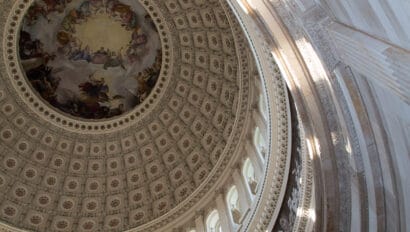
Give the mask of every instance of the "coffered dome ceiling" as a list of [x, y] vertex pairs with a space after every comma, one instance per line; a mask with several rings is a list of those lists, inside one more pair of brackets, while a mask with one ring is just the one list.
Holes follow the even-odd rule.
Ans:
[[4, 54], [0, 76], [0, 219], [5, 223], [18, 228], [42, 231], [63, 231], [128, 230], [155, 231], [191, 208], [206, 195], [215, 182], [220, 178], [238, 146], [238, 140], [245, 135], [244, 124], [249, 115], [250, 101], [250, 80], [255, 74], [254, 61], [238, 23], [225, 3], [215, 0], [80, 0], [56, 1], [52, 0], [18, 0], [1, 2], [0, 24], [4, 43], [0, 53]]

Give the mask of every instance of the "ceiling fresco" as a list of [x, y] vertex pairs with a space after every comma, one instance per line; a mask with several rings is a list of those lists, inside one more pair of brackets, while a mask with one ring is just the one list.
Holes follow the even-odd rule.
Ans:
[[26, 13], [20, 33], [19, 48], [21, 63], [31, 85], [44, 100], [59, 110], [67, 114], [84, 119], [105, 119], [120, 115], [132, 109], [144, 101], [154, 87], [160, 73], [162, 56], [160, 38], [152, 19], [138, 1], [126, 0], [36, 0]]

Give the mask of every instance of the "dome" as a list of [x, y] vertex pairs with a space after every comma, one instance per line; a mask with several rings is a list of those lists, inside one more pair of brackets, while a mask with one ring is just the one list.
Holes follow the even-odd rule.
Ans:
[[6, 224], [22, 229], [44, 231], [80, 231], [113, 230], [154, 231], [198, 206], [214, 189], [236, 159], [235, 153], [241, 148], [240, 139], [247, 135], [252, 100], [253, 79], [258, 78], [255, 61], [238, 22], [227, 4], [217, 1], [182, 1], [84, 0], [54, 1], [40, 0], [30, 1], [20, 0], [11, 5], [11, 13], [6, 24], [6, 68], [2, 73], [1, 98], [4, 115], [0, 132], [2, 150], [9, 151], [2, 154], [1, 193], [5, 196], [0, 207], [1, 217]]
[[407, 29], [409, 5], [400, 1], [338, 0], [320, 1], [312, 0], [32, 0], [0, 0], [0, 194], [0, 231], [77, 232], [103, 231], [120, 232], [216, 232], [365, 231], [408, 231], [410, 202], [406, 195], [410, 188], [406, 179], [410, 167], [409, 156], [410, 101], [409, 88], [410, 35]]

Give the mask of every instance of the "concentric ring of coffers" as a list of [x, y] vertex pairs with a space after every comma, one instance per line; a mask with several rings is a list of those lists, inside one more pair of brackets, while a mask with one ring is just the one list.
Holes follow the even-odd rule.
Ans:
[[[24, 71], [20, 76], [17, 66], [10, 66], [6, 73], [2, 70], [1, 80], [5, 87], [0, 87], [0, 147], [8, 152], [1, 154], [0, 165], [1, 192], [3, 196], [0, 207], [0, 220], [20, 228], [44, 231], [62, 231], [124, 230], [134, 228], [141, 228], [149, 222], [153, 225], [143, 231], [153, 231], [160, 226], [173, 220], [169, 215], [178, 216], [202, 198], [221, 174], [237, 144], [233, 139], [238, 139], [245, 119], [248, 95], [249, 75], [244, 68], [239, 71], [240, 63], [245, 67], [252, 60], [242, 40], [242, 48], [238, 45], [236, 33], [241, 32], [237, 24], [234, 29], [228, 19], [226, 8], [217, 1], [171, 1], [139, 1], [148, 10], [152, 7], [159, 10], [163, 16], [152, 14], [155, 24], [172, 28], [170, 35], [162, 35], [162, 28], [158, 26], [163, 47], [162, 56], [164, 62], [174, 59], [177, 65], [168, 68], [171, 78], [158, 105], [152, 108], [147, 117], [124, 120], [124, 127], [114, 132], [107, 132], [101, 128], [92, 134], [78, 133], [49, 121], [54, 106], [38, 104], [36, 111], [24, 104], [32, 104], [29, 98], [35, 99], [33, 92], [38, 90], [28, 88], [22, 89], [24, 81], [31, 85]], [[22, 19], [32, 1], [16, 1], [10, 11]], [[80, 33], [85, 23], [94, 23], [91, 17], [75, 26], [77, 39], [87, 43], [87, 36]], [[6, 63], [17, 62], [18, 52], [6, 43]], [[10, 30], [19, 28], [18, 22], [11, 13], [4, 40], [8, 41]], [[58, 31], [54, 36], [57, 46], [64, 50], [64, 35], [58, 40]], [[81, 54], [78, 62], [87, 63], [86, 57]], [[105, 13], [97, 13], [98, 20], [106, 17]], [[94, 122], [80, 121], [87, 128]], [[107, 69], [122, 69], [121, 65], [114, 67], [107, 65]], [[149, 96], [142, 104], [142, 110], [149, 102]], [[124, 30], [123, 25], [116, 25], [118, 31]], [[153, 90], [160, 86], [161, 78]], [[72, 115], [74, 122], [80, 117]], [[120, 47], [125, 42], [117, 41]], [[57, 123], [64, 124], [64, 118]], [[123, 0], [123, 5], [131, 2]], [[15, 38], [15, 30], [10, 36]], [[104, 69], [105, 64], [97, 64]], [[27, 97], [27, 101], [18, 100]], [[12, 42], [20, 43], [20, 39]], [[163, 65], [161, 72], [167, 67]]]

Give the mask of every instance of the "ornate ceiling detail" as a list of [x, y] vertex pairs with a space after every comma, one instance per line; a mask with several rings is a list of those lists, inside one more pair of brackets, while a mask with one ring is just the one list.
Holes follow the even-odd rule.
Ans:
[[67, 114], [80, 118], [97, 120], [115, 117], [131, 110], [137, 105], [142, 104], [152, 91], [159, 77], [162, 60], [161, 45], [158, 32], [152, 18], [136, 0], [126, 4], [118, 0], [104, 1], [48, 1], [36, 0], [31, 4], [24, 17], [20, 31], [18, 50], [24, 72], [31, 85], [40, 97], [50, 105]]
[[[251, 73], [249, 68], [254, 61], [240, 27], [226, 4], [217, 1], [193, 0], [144, 0], [138, 1], [151, 17], [158, 30], [162, 53], [161, 71], [155, 86], [143, 102], [134, 108], [115, 117], [90, 121], [63, 112], [54, 108], [35, 91], [22, 68], [19, 53], [20, 28], [23, 19], [33, 4], [32, 0], [3, 1], [0, 11], [0, 26], [3, 45], [0, 50], [4, 60], [0, 65], [0, 151], [0, 220], [19, 228], [43, 231], [78, 231], [111, 230], [120, 231], [134, 228], [141, 231], [154, 231], [170, 222], [191, 208], [204, 197], [222, 174], [238, 147], [250, 106], [249, 93]], [[57, 9], [49, 14], [59, 14], [58, 8], [49, 7], [46, 0], [35, 0], [46, 10]], [[77, 9], [76, 3], [81, 2], [97, 3], [101, 0], [78, 1], [72, 0], [66, 7]], [[132, 0], [120, 0], [125, 4], [132, 4]]]
[[[47, 98], [47, 91], [45, 91], [44, 83], [37, 88], [35, 84], [34, 85], [35, 89], [44, 91], [36, 91], [37, 93], [32, 92], [32, 85], [26, 81], [25, 75], [23, 71], [19, 69], [20, 63], [16, 54], [23, 53], [28, 49], [19, 49], [18, 43], [23, 43], [18, 28], [24, 18], [26, 18], [24, 30], [27, 24], [33, 24], [26, 21], [29, 16], [25, 17], [28, 13], [24, 14], [24, 12], [31, 12], [33, 7], [33, 0], [26, 3], [23, 0], [23, 3], [14, 5], [15, 9], [14, 15], [9, 18], [8, 24], [5, 29], [5, 36], [9, 38], [5, 41], [6, 51], [5, 56], [7, 53], [6, 61], [9, 74], [14, 77], [11, 79], [13, 87], [18, 90], [17, 93], [21, 99], [25, 102], [27, 107], [29, 107], [41, 117], [49, 119], [47, 121], [58, 127], [71, 131], [81, 133], [93, 133], [97, 134], [109, 131], [116, 131], [124, 129], [139, 122], [141, 118], [148, 117], [154, 107], [153, 106], [158, 104], [164, 95], [164, 93], [168, 86], [168, 83], [173, 79], [172, 75], [174, 66], [173, 64], [179, 54], [170, 50], [175, 46], [171, 44], [171, 33], [169, 32], [170, 28], [163, 19], [164, 17], [157, 6], [153, 6], [151, 2], [145, 3], [144, 8], [149, 13], [150, 19], [154, 21], [161, 40], [162, 60], [161, 70], [158, 77], [156, 77], [156, 83], [152, 90], [149, 89], [152, 94], [147, 95], [147, 93], [138, 94], [137, 82], [139, 78], [138, 71], [134, 74], [133, 70], [144, 67], [139, 65], [138, 62], [130, 63], [130, 59], [126, 59], [129, 65], [124, 66], [131, 77], [129, 78], [125, 78], [126, 74], [117, 76], [121, 79], [123, 75], [125, 79], [130, 79], [131, 86], [126, 90], [122, 90], [122, 92], [134, 92], [134, 97], [133, 99], [137, 101], [144, 100], [144, 104], [140, 104], [133, 109], [129, 109], [129, 112], [123, 114], [119, 117], [110, 118], [109, 120], [85, 121], [78, 118], [78, 117], [87, 118], [104, 118], [100, 116], [85, 115], [81, 116], [79, 112], [74, 110], [72, 106], [66, 107], [61, 104], [55, 103], [57, 101]], [[43, 60], [50, 59], [54, 57], [57, 61], [49, 61], [50, 65], [59, 66], [54, 68], [57, 73], [53, 79], [57, 79], [65, 80], [70, 78], [69, 76], [74, 73], [80, 67], [84, 69], [84, 73], [83, 83], [75, 83], [75, 89], [67, 83], [68, 87], [57, 93], [55, 98], [64, 98], [59, 95], [70, 96], [75, 95], [74, 91], [81, 92], [76, 95], [81, 95], [79, 99], [84, 98], [84, 92], [87, 93], [87, 91], [82, 91], [86, 86], [83, 84], [89, 82], [95, 86], [101, 85], [100, 95], [104, 95], [104, 89], [107, 89], [110, 85], [101, 81], [101, 79], [108, 75], [110, 79], [112, 73], [105, 73], [113, 68], [103, 66], [110, 66], [110, 62], [106, 62], [106, 64], [99, 64], [103, 67], [98, 67], [98, 64], [93, 64], [93, 62], [98, 63], [103, 60], [102, 55], [94, 53], [94, 61], [90, 60], [89, 64], [84, 64], [79, 57], [76, 61], [63, 58], [55, 58], [55, 54], [47, 54], [43, 51]], [[60, 28], [63, 26], [55, 22], [57, 25], [54, 33], [56, 34], [53, 42], [60, 45], [55, 45], [55, 44], [47, 46], [51, 52], [56, 52], [55, 46], [61, 46], [60, 42], [66, 37], [62, 36], [58, 36], [62, 33], [69, 34]], [[41, 21], [44, 23], [53, 22], [53, 21], [42, 16], [42, 12], [32, 13], [33, 14], [37, 14], [36, 18], [40, 18], [33, 22]], [[89, 1], [81, 1], [77, 0], [71, 3], [72, 4], [77, 3], [72, 6], [69, 4], [65, 7], [71, 6], [71, 10], [78, 11], [78, 4]], [[64, 21], [67, 17], [62, 18], [57, 11], [53, 11], [47, 14], [58, 15], [54, 17], [56, 21]], [[152, 42], [147, 44], [144, 44], [140, 47], [148, 49], [154, 45], [158, 47], [157, 42]], [[42, 43], [41, 40], [28, 38], [35, 41], [25, 43], [29, 47], [34, 47], [29, 45], [31, 44]], [[38, 45], [39, 49], [32, 48], [31, 53], [36, 53], [36, 50], [45, 50], [43, 45]], [[116, 94], [110, 98], [114, 100], [122, 99], [121, 94]], [[139, 9], [142, 5], [133, 2], [134, 9]], [[48, 6], [44, 3], [41, 5], [37, 4], [38, 5], [46, 10]], [[145, 35], [142, 31], [140, 35], [136, 35], [136, 40]], [[54, 105], [60, 110], [50, 107], [50, 102], [54, 102]], [[156, 34], [151, 30], [151, 34], [153, 34], [153, 40], [156, 40]], [[61, 50], [68, 50], [68, 45], [59, 49]], [[86, 48], [79, 50], [79, 47], [77, 50], [82, 52], [83, 56]], [[103, 106], [101, 97], [99, 97], [99, 104]], [[144, 96], [144, 99], [137, 99], [139, 95]], [[75, 28], [77, 24], [73, 23], [72, 22], [71, 27]], [[157, 51], [151, 51], [151, 55], [155, 55]], [[71, 52], [76, 56], [80, 52]], [[28, 61], [23, 59], [23, 66]], [[70, 114], [77, 116], [76, 118], [70, 117]], [[29, 67], [33, 65], [28, 64], [25, 68]], [[85, 108], [96, 108], [95, 107], [89, 106]], [[105, 118], [110, 117], [109, 112]], [[38, 0], [41, 2], [47, 2], [49, 1]], [[40, 92], [41, 97], [39, 97], [37, 92]], [[65, 115], [60, 111], [66, 111]], [[50, 36], [44, 35], [45, 39]], [[40, 99], [45, 97], [46, 101]], [[13, 59], [11, 59], [12, 54], [14, 54]], [[157, 72], [157, 68], [155, 68], [154, 72]], [[117, 84], [111, 84], [112, 86], [116, 86]], [[168, 88], [168, 92], [170, 92], [171, 88]], [[130, 55], [131, 59], [133, 56], [131, 53]], [[72, 68], [66, 68], [67, 65]], [[50, 82], [47, 84], [53, 86]], [[18, 37], [20, 41], [16, 41]], [[91, 57], [91, 49], [89, 52]], [[53, 17], [46, 15], [46, 17]], [[89, 100], [87, 102], [94, 102]], [[143, 16], [139, 16], [139, 19]], [[151, 56], [151, 62], [153, 61]], [[45, 72], [48, 70], [42, 70]], [[92, 110], [86, 110], [89, 112]]]

